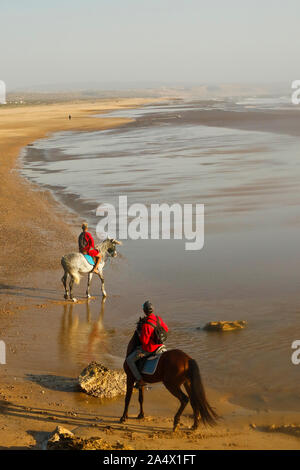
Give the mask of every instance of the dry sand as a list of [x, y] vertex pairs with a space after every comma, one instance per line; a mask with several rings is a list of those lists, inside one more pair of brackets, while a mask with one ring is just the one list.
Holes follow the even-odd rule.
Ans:
[[[145, 406], [146, 420], [137, 421], [137, 398], [135, 394], [130, 411], [130, 419], [125, 425], [118, 424], [123, 406], [123, 398], [101, 405], [97, 399], [86, 396], [78, 391], [74, 374], [56, 376], [45, 371], [33, 372], [22, 367], [21, 359], [0, 367], [0, 449], [18, 449], [41, 448], [48, 435], [59, 423], [82, 437], [99, 436], [112, 443], [119, 441], [136, 449], [300, 449], [299, 426], [291, 427], [269, 428], [274, 424], [296, 424], [300, 422], [300, 415], [295, 413], [252, 411], [230, 404], [227, 397], [208, 389], [209, 400], [224, 419], [213, 429], [201, 427], [194, 433], [188, 430], [192, 423], [191, 410], [188, 405], [182, 419], [182, 426], [176, 434], [172, 433], [172, 418], [179, 404], [168, 392], [159, 386], [146, 393]], [[20, 149], [38, 139], [60, 130], [98, 130], [120, 125], [129, 121], [120, 118], [91, 119], [89, 115], [123, 107], [134, 107], [151, 101], [139, 99], [123, 99], [114, 101], [82, 102], [8, 108], [0, 107], [0, 129], [1, 221], [0, 242], [2, 247], [1, 260], [0, 339], [10, 339], [8, 354], [22, 357], [22, 346], [25, 350], [32, 345], [22, 343], [22, 324], [18, 325], [20, 331], [14, 338], [10, 338], [10, 325], [22, 310], [24, 319], [28, 310], [40, 308], [50, 315], [60, 305], [54, 305], [47, 297], [47, 287], [57, 285], [57, 253], [64, 252], [74, 247], [77, 234], [72, 227], [72, 216], [62, 217], [60, 207], [47, 191], [42, 191], [21, 179], [17, 171]], [[73, 120], [67, 119], [70, 113]], [[32, 295], [33, 290], [38, 296]]]

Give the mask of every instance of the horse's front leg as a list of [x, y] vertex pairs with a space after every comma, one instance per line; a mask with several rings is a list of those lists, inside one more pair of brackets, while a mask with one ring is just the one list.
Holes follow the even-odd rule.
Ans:
[[120, 417], [120, 422], [123, 423], [128, 419], [128, 411], [129, 405], [131, 398], [133, 390], [134, 382], [134, 378], [131, 376], [127, 375], [127, 385], [125, 401], [125, 406], [123, 414], [121, 418]]
[[90, 284], [92, 279], [93, 273], [91, 272], [89, 273], [88, 274], [88, 280], [87, 284], [86, 297], [88, 298], [92, 297], [90, 295]]
[[104, 279], [103, 272], [101, 271], [98, 272], [101, 282], [101, 286], [103, 298], [104, 297], [108, 296], [107, 295], [105, 289], [104, 283]]
[[143, 419], [144, 417], [143, 403], [144, 397], [144, 388], [143, 386], [139, 388], [139, 400], [140, 408], [140, 412], [137, 418], [138, 419]]

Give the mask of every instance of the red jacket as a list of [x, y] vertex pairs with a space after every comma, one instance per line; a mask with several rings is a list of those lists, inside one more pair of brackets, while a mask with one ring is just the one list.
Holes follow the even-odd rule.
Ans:
[[[82, 232], [82, 233], [79, 238], [79, 248], [85, 255], [85, 253], [89, 253], [90, 249], [93, 249], [94, 247], [94, 241], [92, 235], [88, 232]], [[81, 245], [80, 239], [82, 236], [83, 240], [84, 250], [82, 250]]]
[[[154, 327], [151, 325], [147, 324], [148, 321], [156, 325], [156, 317], [153, 313], [147, 316], [147, 323], [146, 321], [142, 326], [142, 328], [140, 334], [140, 339], [142, 347], [143, 350], [147, 352], [153, 352], [159, 347], [163, 345], [161, 344], [156, 344], [154, 338]], [[168, 327], [158, 315], [161, 326], [166, 330], [164, 331], [168, 332]]]

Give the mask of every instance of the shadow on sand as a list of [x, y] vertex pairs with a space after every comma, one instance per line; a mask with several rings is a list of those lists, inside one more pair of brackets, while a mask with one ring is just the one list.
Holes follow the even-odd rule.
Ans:
[[0, 286], [0, 295], [9, 296], [23, 297], [28, 299], [34, 299], [53, 300], [57, 295], [57, 289], [48, 289], [28, 287], [17, 285], [2, 284]]
[[60, 376], [49, 374], [26, 374], [26, 380], [36, 383], [47, 389], [56, 391], [71, 392], [75, 392], [80, 391], [80, 386], [79, 388], [78, 380], [75, 378]]

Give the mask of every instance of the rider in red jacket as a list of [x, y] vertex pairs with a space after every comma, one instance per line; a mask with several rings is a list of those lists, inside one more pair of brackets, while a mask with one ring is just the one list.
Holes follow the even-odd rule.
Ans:
[[[153, 336], [154, 330], [154, 326], [148, 323], [151, 323], [155, 325], [157, 324], [157, 320], [156, 316], [152, 312], [147, 314], [145, 311], [147, 318], [147, 322], [143, 323], [139, 338], [141, 342], [142, 349], [147, 352], [151, 353], [163, 345], [164, 344], [156, 344]], [[166, 330], [164, 331], [168, 332], [168, 328], [167, 326], [159, 316], [158, 316], [161, 326]]]
[[95, 249], [94, 242], [94, 240], [92, 236], [89, 232], [87, 232], [88, 227], [88, 223], [83, 223], [82, 226], [82, 230], [83, 230], [79, 237], [78, 241], [79, 245], [79, 251], [83, 254], [87, 254], [94, 258], [96, 258], [96, 263], [92, 271], [93, 272], [98, 273], [97, 269], [99, 264], [101, 260], [101, 255], [99, 251], [100, 250]]
[[[153, 312], [154, 310], [152, 304], [147, 300], [143, 305], [143, 310], [146, 316], [147, 317], [139, 321], [143, 324], [142, 325], [141, 330], [138, 332], [141, 345], [128, 355], [126, 359], [128, 365], [137, 382], [136, 386], [139, 388], [145, 384], [135, 362], [144, 357], [148, 356], [152, 354], [159, 348], [164, 344], [157, 344], [155, 340], [155, 332], [154, 330], [157, 323], [157, 319]], [[159, 316], [158, 318], [160, 323], [167, 333], [169, 328], [167, 326]]]

